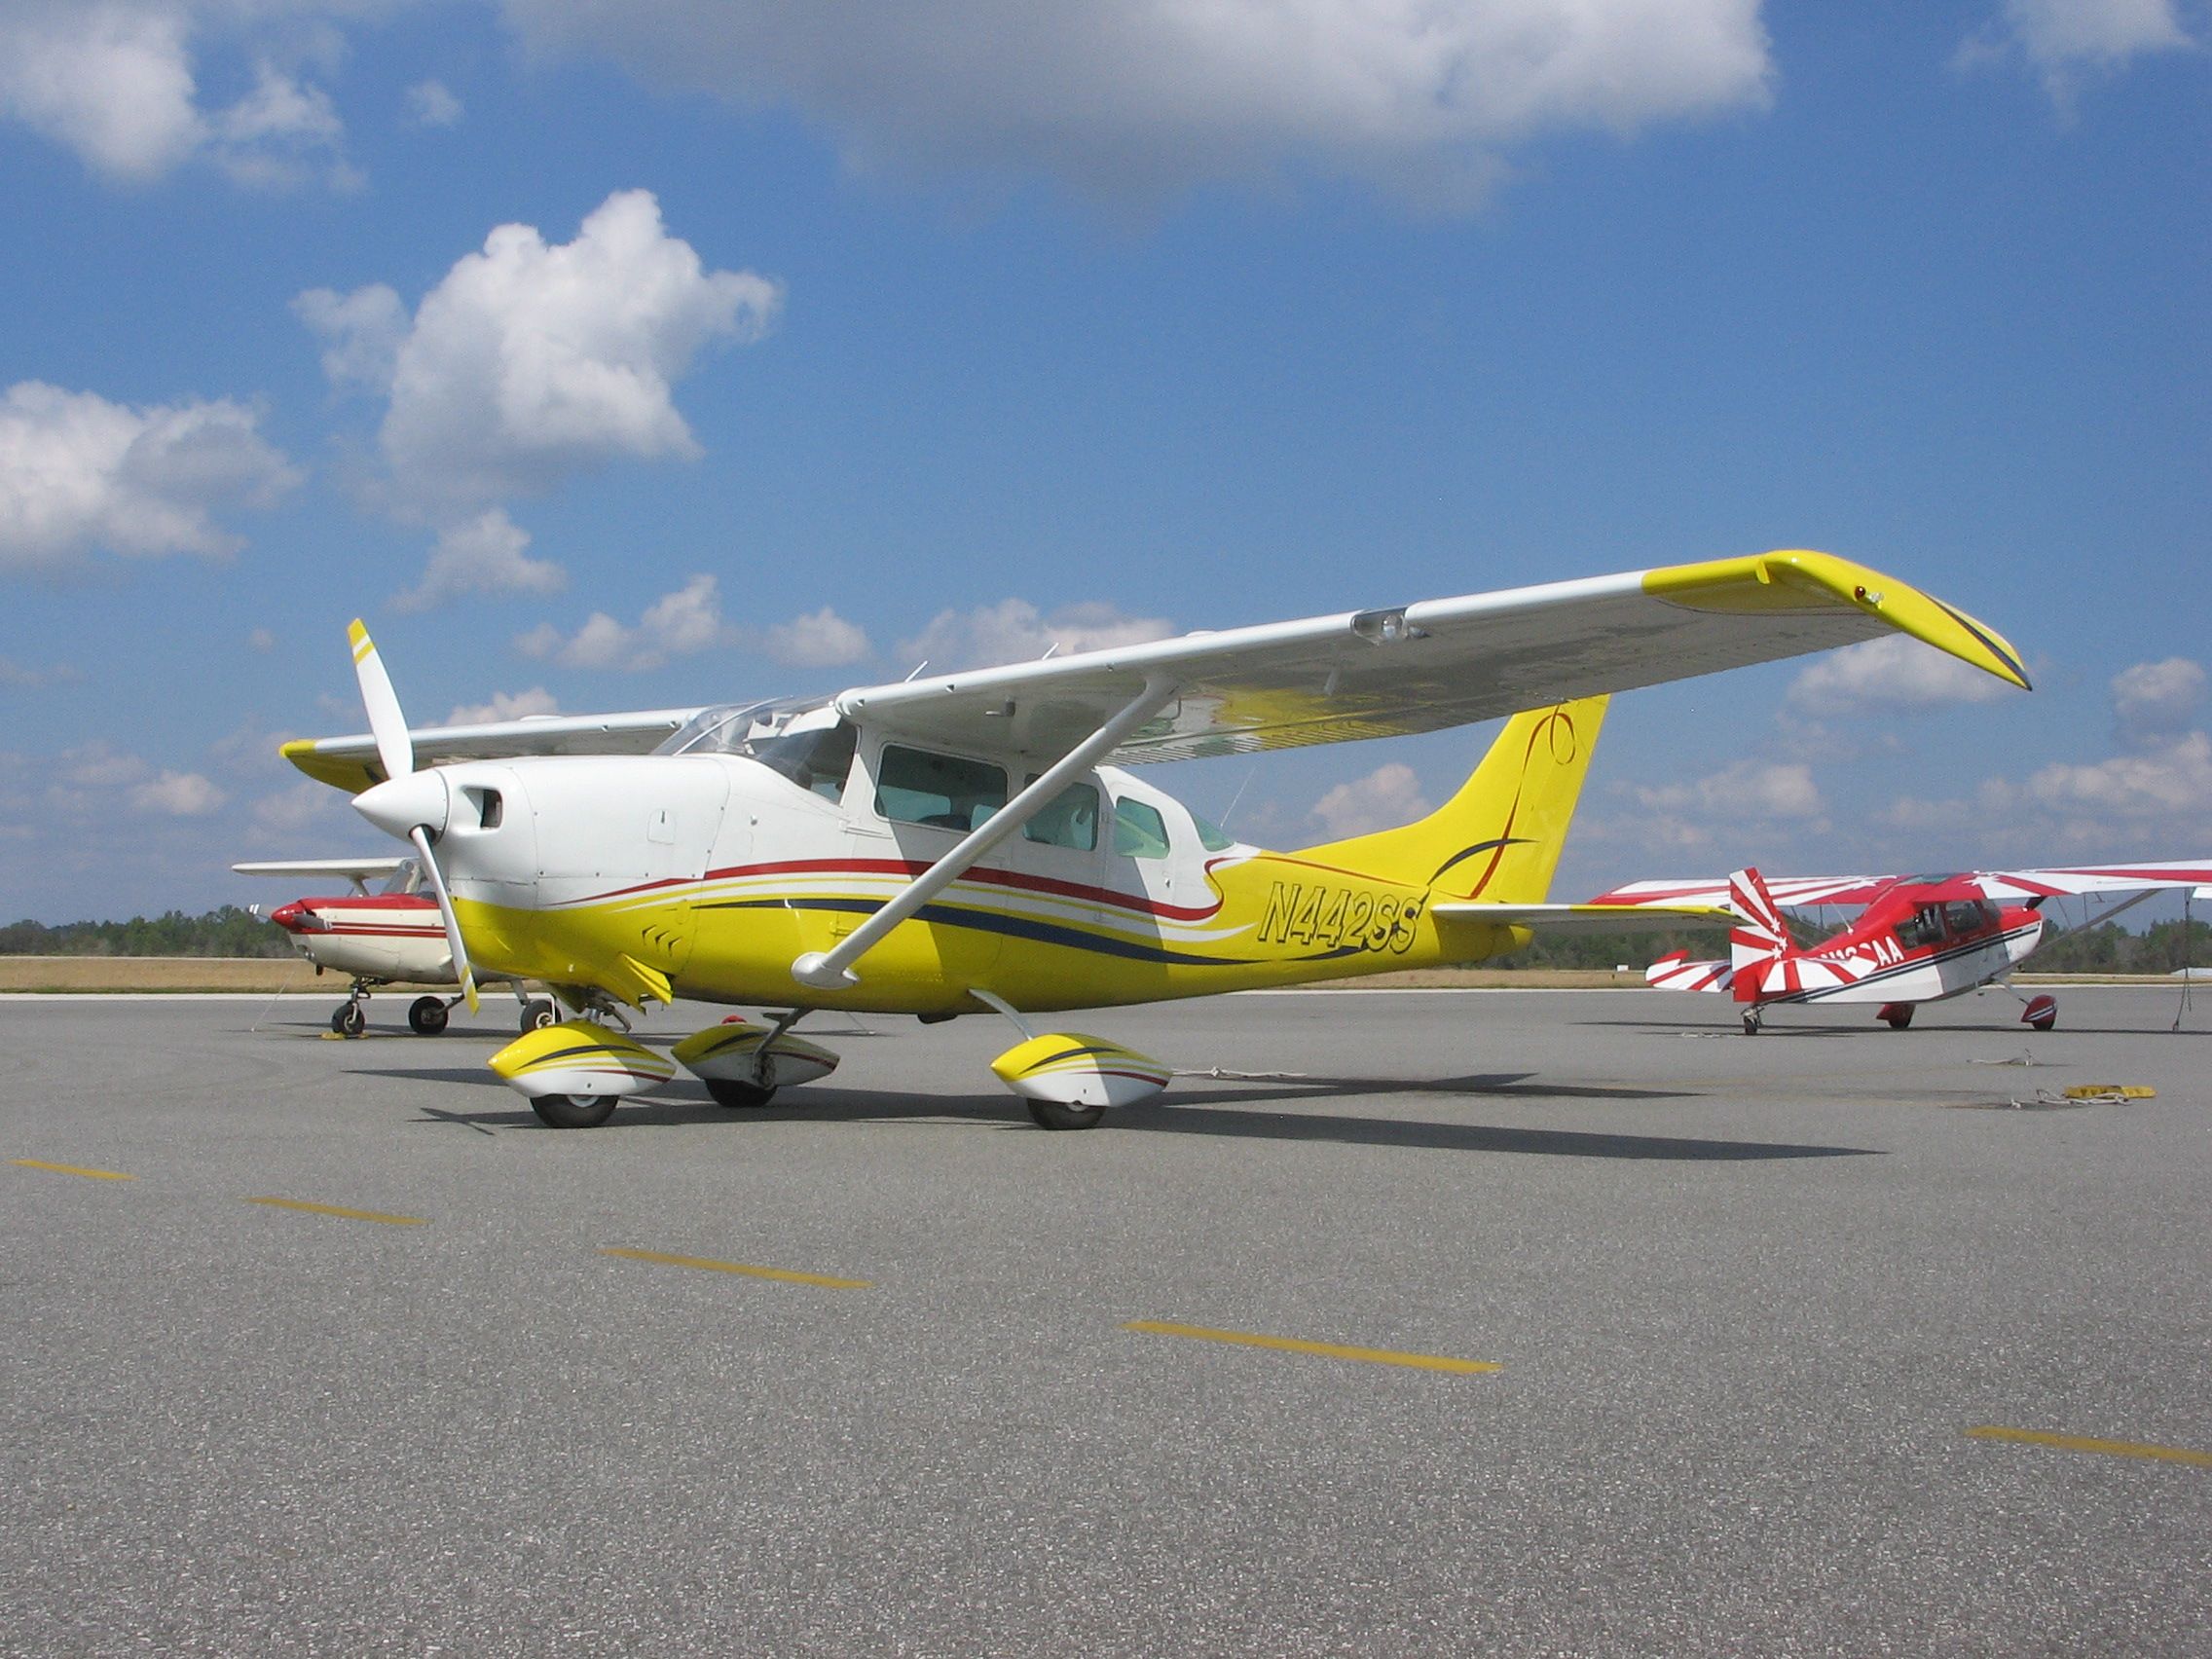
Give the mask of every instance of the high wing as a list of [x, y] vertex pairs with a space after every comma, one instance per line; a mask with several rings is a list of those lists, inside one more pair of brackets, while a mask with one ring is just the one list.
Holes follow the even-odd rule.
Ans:
[[[424, 767], [463, 759], [493, 759], [544, 755], [640, 755], [649, 753], [701, 710], [686, 708], [578, 716], [532, 716], [513, 720], [427, 727], [411, 731], [416, 765]], [[373, 735], [366, 734], [296, 740], [281, 745], [280, 754], [309, 776], [357, 794], [385, 778]]]
[[363, 881], [374, 876], [389, 876], [408, 861], [402, 855], [325, 859], [246, 862], [234, 864], [231, 867], [236, 873], [303, 879], [331, 878]]
[[[1977, 897], [2003, 903], [2025, 903], [2054, 898], [2189, 888], [2212, 898], [2212, 860], [1914, 875], [1865, 875], [1839, 877], [1766, 878], [1766, 886], [1783, 908], [1863, 905], [1900, 884], [1934, 899]], [[1729, 877], [1651, 880], [1626, 884], [1589, 901], [1590, 906], [1673, 907], [1727, 901]]]
[[2015, 650], [1993, 631], [1903, 582], [1825, 553], [1782, 551], [1232, 630], [845, 691], [835, 700], [844, 716], [921, 742], [1046, 756], [1068, 753], [1151, 686], [1173, 687], [1174, 697], [1106, 756], [1124, 765], [1431, 731], [1547, 705], [1827, 648], [1894, 632], [1906, 633], [2023, 688], [2029, 684]]

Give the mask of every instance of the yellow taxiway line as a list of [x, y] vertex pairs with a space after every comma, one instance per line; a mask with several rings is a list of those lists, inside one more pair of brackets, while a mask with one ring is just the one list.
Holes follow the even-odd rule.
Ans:
[[126, 1173], [85, 1166], [78, 1166], [30, 1159], [16, 1159], [11, 1161], [19, 1166], [99, 1180], [128, 1181], [136, 1180], [135, 1176]]
[[872, 1288], [872, 1282], [765, 1267], [623, 1247], [603, 1247], [600, 1253], [619, 1258], [834, 1289]]
[[399, 1226], [427, 1225], [425, 1218], [406, 1216], [355, 1209], [320, 1203], [274, 1197], [252, 1197], [243, 1200], [250, 1203], [355, 1220]]
[[2212, 1453], [2177, 1448], [1989, 1425], [1971, 1427], [1964, 1431], [1969, 1438], [2015, 1442], [2066, 1450], [2212, 1467]]
[[1255, 1334], [1234, 1332], [1151, 1320], [1134, 1320], [1122, 1326], [1125, 1330], [1405, 1367], [1463, 1374], [1493, 1373], [1503, 1369], [1498, 1363], [1348, 1346]]

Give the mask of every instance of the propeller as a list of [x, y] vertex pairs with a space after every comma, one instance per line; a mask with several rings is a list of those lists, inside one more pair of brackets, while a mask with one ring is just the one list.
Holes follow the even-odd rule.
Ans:
[[450, 890], [432, 849], [432, 835], [444, 829], [450, 809], [450, 793], [445, 779], [435, 771], [417, 774], [410, 731], [389, 678], [363, 623], [357, 618], [350, 626], [349, 637], [362, 697], [386, 780], [355, 797], [356, 808], [379, 827], [413, 843], [439, 907], [454, 969], [471, 1013], [479, 1008], [477, 987]]

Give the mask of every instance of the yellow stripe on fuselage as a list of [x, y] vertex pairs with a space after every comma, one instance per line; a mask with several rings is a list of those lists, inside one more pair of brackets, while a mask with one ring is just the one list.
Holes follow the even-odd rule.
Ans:
[[[808, 994], [809, 1006], [865, 1012], [938, 1013], [973, 1011], [970, 987], [993, 991], [1034, 1012], [1146, 1002], [1478, 960], [1526, 943], [1526, 930], [1432, 918], [1427, 892], [1263, 852], [1209, 869], [1207, 902], [1148, 923], [1136, 897], [1110, 904], [972, 879], [960, 882], [864, 957], [855, 988]], [[794, 992], [789, 965], [803, 953], [829, 950], [903, 884], [902, 876], [855, 876], [830, 871], [725, 876], [541, 912], [459, 901], [463, 928], [480, 966], [555, 982], [624, 983], [623, 958], [651, 960], [671, 976], [679, 994], [738, 1003], [788, 1001]]]

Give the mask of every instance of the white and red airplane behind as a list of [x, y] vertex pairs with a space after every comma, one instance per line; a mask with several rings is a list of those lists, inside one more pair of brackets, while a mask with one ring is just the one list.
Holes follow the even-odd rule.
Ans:
[[[232, 866], [238, 873], [300, 879], [340, 878], [351, 884], [347, 895], [300, 898], [266, 911], [267, 919], [285, 932], [297, 951], [320, 970], [343, 974], [351, 982], [349, 997], [331, 1015], [332, 1032], [357, 1038], [366, 1028], [365, 1005], [372, 989], [393, 983], [456, 986], [455, 995], [419, 995], [408, 1008], [409, 1025], [420, 1035], [434, 1035], [446, 1029], [452, 1008], [462, 999], [436, 898], [424, 891], [417, 862], [398, 856], [337, 859], [240, 863]], [[557, 1022], [559, 1014], [551, 1000], [528, 997], [520, 981], [511, 981], [522, 1004], [521, 1026], [527, 1031]], [[370, 881], [380, 882], [380, 891], [369, 892]]]
[[[1877, 1017], [1899, 1030], [1909, 1024], [1916, 1005], [1954, 997], [1998, 980], [2021, 965], [2043, 940], [2045, 902], [2057, 897], [2128, 896], [2088, 920], [2098, 923], [2166, 889], [2212, 890], [2212, 862], [2199, 861], [1925, 875], [1783, 878], [1768, 882], [1752, 867], [1719, 880], [1654, 880], [1627, 884], [1575, 908], [1583, 913], [1665, 911], [1678, 918], [1701, 907], [1714, 919], [1731, 921], [1729, 959], [1699, 962], [1677, 950], [1647, 969], [1646, 981], [1661, 988], [1725, 994], [1742, 1006], [1746, 1034], [1758, 1032], [1764, 1008], [1776, 1003], [1878, 1003]], [[1791, 937], [1782, 912], [1832, 906], [1861, 908], [1855, 920], [1818, 944], [1800, 947]], [[2041, 1031], [2056, 1024], [2057, 1001], [2047, 994], [2025, 999], [2022, 1020]]]

